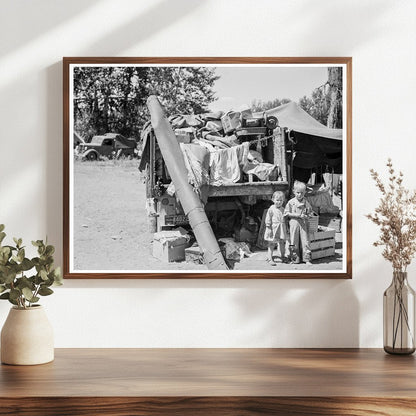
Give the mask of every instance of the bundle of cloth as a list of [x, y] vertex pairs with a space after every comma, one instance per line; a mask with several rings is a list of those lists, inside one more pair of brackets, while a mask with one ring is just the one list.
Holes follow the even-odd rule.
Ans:
[[240, 139], [228, 129], [226, 134], [222, 119], [224, 115], [223, 111], [199, 115], [175, 115], [169, 119], [173, 129], [177, 135], [188, 135], [189, 143], [180, 143], [188, 171], [188, 180], [199, 193], [203, 185], [222, 186], [220, 185], [242, 182], [242, 172], [253, 175], [262, 181], [276, 180], [279, 172], [279, 166], [264, 162], [260, 153], [250, 148], [250, 142], [241, 143]]

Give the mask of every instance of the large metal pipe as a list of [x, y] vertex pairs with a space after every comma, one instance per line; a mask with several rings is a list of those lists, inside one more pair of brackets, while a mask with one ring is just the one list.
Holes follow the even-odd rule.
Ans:
[[193, 230], [197, 241], [204, 257], [204, 261], [208, 269], [217, 270], [224, 270], [228, 269], [219, 247], [218, 243], [213, 232], [200, 199], [188, 182], [188, 173], [184, 162], [183, 155], [172, 128], [164, 114], [162, 106], [156, 96], [150, 96], [147, 101], [147, 105], [149, 109], [151, 117], [151, 121], [161, 152], [170, 174], [179, 200]]

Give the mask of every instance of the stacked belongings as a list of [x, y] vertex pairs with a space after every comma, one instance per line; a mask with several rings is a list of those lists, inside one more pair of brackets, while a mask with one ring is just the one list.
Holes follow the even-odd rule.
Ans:
[[205, 201], [205, 197], [201, 191], [204, 185], [222, 186], [220, 185], [242, 182], [249, 175], [259, 181], [273, 181], [278, 180], [280, 172], [278, 165], [265, 162], [259, 150], [272, 138], [273, 130], [278, 127], [278, 121], [276, 117], [272, 116], [253, 117], [250, 109], [239, 112], [229, 112], [225, 114], [222, 111], [199, 115], [175, 115], [169, 119], [183, 153], [188, 172], [188, 180], [200, 194], [201, 199]]

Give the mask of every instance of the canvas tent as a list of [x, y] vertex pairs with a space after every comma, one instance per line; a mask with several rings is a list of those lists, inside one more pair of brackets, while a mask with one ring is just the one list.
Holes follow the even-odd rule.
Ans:
[[[328, 128], [316, 120], [294, 102], [290, 102], [273, 109], [267, 110], [266, 114], [276, 116], [279, 122], [279, 126], [290, 130], [290, 135], [293, 139], [294, 154], [293, 165], [299, 176], [305, 176], [311, 169], [323, 167], [334, 173], [342, 173], [342, 142], [343, 130]], [[305, 178], [298, 177], [297, 179], [305, 180]], [[304, 170], [304, 175], [301, 174]]]

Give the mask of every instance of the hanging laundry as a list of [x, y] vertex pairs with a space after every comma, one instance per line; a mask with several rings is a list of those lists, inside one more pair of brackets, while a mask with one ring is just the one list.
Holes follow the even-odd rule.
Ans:
[[244, 143], [244, 144], [227, 149], [219, 150], [210, 154], [210, 184], [214, 186], [219, 186], [225, 184], [236, 183], [240, 181], [241, 177], [241, 167], [245, 165], [247, 161], [248, 150], [249, 146], [248, 143]]
[[202, 195], [201, 190], [203, 186], [209, 184], [209, 175], [208, 171], [209, 167], [209, 153], [207, 149], [201, 146], [194, 144], [188, 144], [180, 143], [180, 145], [184, 158], [185, 165], [188, 172], [188, 181], [194, 188], [201, 200], [206, 201], [206, 195]]
[[243, 171], [247, 174], [252, 174], [262, 181], [276, 181], [279, 173], [279, 169], [277, 165], [275, 165], [268, 163], [259, 163], [247, 162], [243, 167]]

